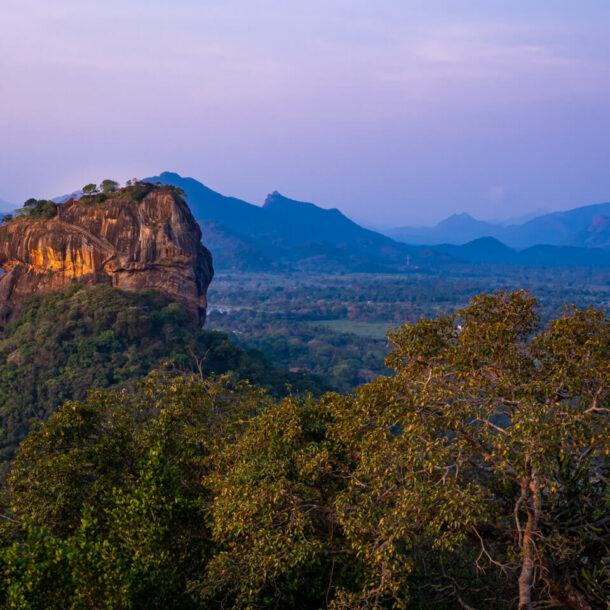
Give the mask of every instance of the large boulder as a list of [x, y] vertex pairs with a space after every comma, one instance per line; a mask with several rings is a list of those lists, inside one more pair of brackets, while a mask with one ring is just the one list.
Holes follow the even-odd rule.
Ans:
[[0, 301], [11, 309], [23, 298], [36, 293], [59, 291], [76, 282], [86, 285], [106, 283], [123, 290], [134, 291], [151, 288], [184, 305], [195, 320], [202, 323], [205, 319], [207, 288], [213, 276], [212, 255], [201, 243], [201, 230], [183, 199], [171, 190], [161, 187], [151, 191], [143, 199], [137, 200], [119, 191], [102, 202], [68, 201], [57, 206], [57, 214], [51, 218], [19, 217], [4, 224], [0, 228]]

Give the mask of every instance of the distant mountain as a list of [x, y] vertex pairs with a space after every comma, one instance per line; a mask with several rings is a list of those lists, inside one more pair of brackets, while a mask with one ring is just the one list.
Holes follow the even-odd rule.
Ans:
[[80, 199], [83, 195], [83, 190], [78, 190], [58, 197], [53, 198], [52, 201], [56, 203], [64, 203], [71, 199], [76, 199], [76, 200]]
[[482, 237], [462, 245], [442, 244], [434, 247], [435, 250], [445, 253], [455, 258], [465, 262], [478, 263], [503, 264], [518, 264], [518, 253], [498, 240], [492, 237]]
[[412, 244], [428, 244], [432, 245], [442, 243], [455, 244], [459, 245], [480, 237], [493, 235], [501, 229], [501, 225], [497, 225], [476, 219], [466, 213], [461, 213], [450, 216], [433, 227], [402, 227], [383, 231], [386, 235], [402, 242]]
[[262, 212], [266, 215], [278, 238], [290, 244], [301, 244], [311, 242], [322, 242], [332, 244], [357, 244], [364, 247], [372, 245], [387, 246], [394, 245], [392, 240], [376, 232], [363, 228], [345, 216], [337, 209], [323, 209], [311, 203], [301, 202], [287, 198], [275, 191], [268, 195], [262, 208]]
[[594, 218], [599, 215], [610, 216], [610, 202], [576, 208], [568, 211], [551, 213], [531, 220], [523, 224], [506, 227], [497, 237], [509, 245], [518, 248], [523, 248], [538, 244], [562, 245], [571, 243], [577, 233], [590, 226]]
[[[218, 193], [192, 178], [186, 178], [171, 172], [164, 173], [144, 180], [177, 186], [185, 191], [188, 203], [202, 230], [204, 242], [214, 255], [214, 264], [217, 269], [280, 270], [293, 269], [316, 272], [372, 272], [387, 273], [460, 261], [470, 264], [505, 264], [557, 266], [589, 266], [610, 265], [610, 252], [590, 246], [605, 244], [606, 218], [602, 213], [606, 208], [610, 217], [610, 204], [601, 204], [559, 213], [547, 214], [519, 225], [503, 226], [478, 220], [467, 214], [455, 214], [433, 227], [396, 229], [384, 235], [360, 226], [336, 209], [324, 209], [314, 204], [291, 199], [275, 191], [268, 195], [262, 207]], [[567, 244], [567, 236], [575, 236], [580, 229], [588, 230], [576, 241]], [[395, 241], [391, 237], [400, 235], [412, 245]], [[501, 235], [507, 235], [511, 242], [506, 243]]]
[[573, 235], [569, 241], [570, 245], [587, 247], [610, 248], [610, 217], [607, 216], [597, 215], [593, 219], [590, 225], [586, 228]]
[[396, 246], [395, 242], [387, 237], [359, 226], [336, 209], [324, 209], [312, 203], [301, 202], [287, 198], [276, 191], [268, 195], [263, 206], [257, 206], [239, 199], [224, 196], [210, 189], [193, 178], [184, 178], [175, 173], [164, 172], [158, 176], [144, 179], [147, 181], [155, 181], [180, 187], [186, 192], [190, 209], [197, 220], [212, 220], [224, 226], [239, 235], [264, 241], [264, 246], [268, 246], [270, 242], [276, 245], [292, 246], [315, 242], [321, 242], [339, 244], [373, 244], [387, 246]]
[[475, 219], [467, 214], [456, 214], [432, 227], [404, 227], [384, 231], [387, 235], [405, 243], [434, 245], [441, 244], [460, 245], [482, 237], [493, 237], [514, 248], [527, 248], [538, 244], [553, 245], [571, 245], [587, 247], [601, 246], [606, 247], [606, 241], [603, 235], [594, 235], [598, 230], [594, 227], [589, 230], [597, 216], [610, 217], [610, 203], [602, 203], [577, 208], [563, 212], [547, 213], [522, 223], [509, 225], [489, 223]]
[[610, 251], [598, 248], [592, 248], [546, 245], [537, 245], [518, 251], [509, 247], [492, 237], [484, 237], [460, 246], [448, 244], [442, 244], [434, 247], [433, 249], [446, 254], [457, 260], [469, 263], [478, 263], [511, 265], [562, 266], [610, 266]]
[[[246, 252], [255, 253], [259, 266], [266, 261], [273, 267], [288, 265], [299, 268], [317, 267], [321, 270], [371, 270], [388, 271], [404, 269], [419, 262], [418, 250], [397, 242], [388, 237], [362, 227], [348, 218], [336, 209], [324, 209], [314, 204], [290, 199], [275, 191], [267, 196], [264, 205], [258, 206], [236, 198], [221, 195], [192, 178], [185, 178], [173, 172], [164, 172], [160, 175], [144, 179], [148, 181], [174, 185], [184, 190], [193, 215], [201, 223], [203, 233], [211, 236], [206, 243], [216, 255], [215, 262], [221, 269], [229, 261], [229, 266], [240, 266]], [[426, 261], [439, 256], [433, 252], [426, 252]]]

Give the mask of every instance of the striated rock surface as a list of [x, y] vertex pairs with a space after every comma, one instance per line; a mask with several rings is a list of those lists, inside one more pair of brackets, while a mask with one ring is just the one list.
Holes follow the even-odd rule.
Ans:
[[207, 288], [213, 276], [212, 256], [201, 243], [201, 231], [185, 202], [170, 190], [154, 190], [138, 201], [122, 195], [120, 191], [100, 204], [86, 204], [72, 199], [57, 206], [57, 215], [51, 218], [20, 218], [4, 224], [0, 228], [0, 301], [11, 308], [24, 297], [37, 293], [59, 291], [76, 282], [88, 285], [106, 283], [123, 290], [134, 291], [151, 288], [186, 306], [193, 318], [201, 323], [205, 319]]

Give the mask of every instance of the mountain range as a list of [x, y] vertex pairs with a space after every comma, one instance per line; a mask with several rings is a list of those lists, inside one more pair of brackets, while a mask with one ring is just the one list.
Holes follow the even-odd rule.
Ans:
[[202, 229], [203, 241], [213, 253], [217, 269], [248, 269], [257, 270], [290, 268], [311, 271], [340, 271], [387, 272], [404, 271], [417, 267], [457, 262], [556, 266], [595, 265], [610, 265], [610, 253], [602, 248], [610, 247], [610, 203], [587, 206], [568, 211], [545, 214], [521, 223], [506, 226], [477, 220], [466, 214], [455, 214], [432, 228], [405, 228], [386, 231], [386, 235], [361, 227], [336, 209], [324, 209], [312, 203], [293, 200], [275, 191], [268, 195], [262, 207], [236, 198], [224, 196], [192, 178], [185, 178], [171, 171], [144, 180], [177, 186], [185, 192], [189, 206]]
[[189, 206], [202, 228], [203, 242], [213, 251], [216, 268], [246, 268], [267, 269], [288, 267], [306, 270], [382, 272], [397, 271], [431, 258], [442, 260], [447, 256], [427, 249], [414, 248], [356, 224], [336, 209], [324, 209], [311, 203], [292, 200], [275, 191], [268, 195], [263, 205], [258, 206], [236, 198], [221, 195], [192, 178], [185, 178], [173, 172], [164, 172], [160, 175], [144, 179], [149, 182], [158, 182], [179, 187], [186, 193]]
[[[610, 251], [610, 203], [590, 205], [563, 212], [544, 213], [534, 218], [525, 217], [511, 224], [480, 221], [465, 213], [453, 215], [432, 227], [403, 227], [376, 232], [357, 224], [337, 209], [324, 209], [312, 203], [293, 200], [274, 190], [261, 206], [216, 192], [195, 179], [167, 171], [143, 181], [173, 185], [183, 190], [190, 208], [202, 231], [202, 241], [213, 253], [217, 269], [264, 270], [290, 270], [336, 272], [402, 272], [422, 267], [437, 266], [452, 262], [557, 266], [590, 265], [607, 265]], [[53, 199], [59, 203], [82, 196], [81, 190]], [[0, 201], [0, 211], [5, 202]]]
[[493, 237], [482, 237], [462, 245], [442, 244], [433, 247], [435, 251], [444, 253], [456, 260], [467, 263], [478, 263], [511, 265], [569, 266], [610, 266], [610, 250], [592, 247], [559, 246], [542, 244], [531, 246], [522, 250], [513, 249]]
[[610, 247], [610, 202], [585, 206], [562, 212], [547, 213], [522, 223], [509, 225], [490, 223], [476, 219], [465, 213], [453, 215], [432, 227], [402, 227], [384, 231], [389, 237], [406, 243], [434, 245], [446, 243], [457, 245], [464, 244], [472, 240], [487, 236], [494, 237], [510, 247], [521, 249], [541, 244], [559, 246]]

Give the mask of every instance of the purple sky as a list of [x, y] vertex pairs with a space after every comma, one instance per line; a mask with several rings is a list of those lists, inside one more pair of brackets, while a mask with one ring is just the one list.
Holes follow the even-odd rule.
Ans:
[[260, 0], [1, 0], [0, 15], [0, 198], [19, 204], [28, 197], [55, 196], [107, 177], [123, 180], [168, 170], [195, 177], [218, 191], [261, 204], [268, 192], [278, 189], [287, 196], [341, 209], [356, 220], [384, 226], [435, 222], [454, 212], [466, 211], [483, 219], [502, 219], [540, 208], [554, 210], [610, 200], [610, 2], [604, 0], [537, 2], [514, 0], [439, 2], [432, 0], [310, 0], [299, 2]]

